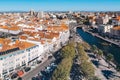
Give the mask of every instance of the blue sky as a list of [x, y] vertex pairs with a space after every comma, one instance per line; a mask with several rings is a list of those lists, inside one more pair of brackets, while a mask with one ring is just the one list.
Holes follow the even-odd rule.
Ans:
[[73, 11], [74, 10], [78, 10], [83, 11], [81, 10], [88, 11], [109, 11], [107, 10], [115, 11], [120, 10], [120, 0], [0, 0], [0, 11], [12, 11], [10, 10], [15, 11], [16, 9], [16, 11], [20, 10], [25, 11], [30, 11], [28, 10], [33, 9], [37, 11], [40, 10], [44, 11], [49, 10], [53, 11], [54, 10], [60, 11], [67, 10], [67, 11], [69, 10]]

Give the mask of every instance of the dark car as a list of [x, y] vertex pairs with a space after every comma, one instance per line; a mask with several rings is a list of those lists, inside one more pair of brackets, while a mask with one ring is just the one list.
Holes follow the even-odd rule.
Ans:
[[35, 78], [38, 78], [38, 80], [41, 80], [42, 76], [40, 75], [39, 75]]
[[15, 72], [11, 77], [11, 79], [17, 78], [18, 76], [17, 72], [16, 74]]
[[16, 80], [22, 80], [22, 78], [20, 77]]
[[26, 71], [24, 72], [27, 72], [31, 70], [31, 68], [30, 67], [26, 67], [24, 70]]
[[32, 77], [32, 80], [41, 80], [37, 77]]
[[42, 61], [37, 61], [37, 65], [38, 64], [42, 63]]
[[36, 77], [32, 77], [32, 79], [30, 80], [36, 80]]
[[36, 80], [40, 80], [41, 78], [37, 76], [36, 79]]

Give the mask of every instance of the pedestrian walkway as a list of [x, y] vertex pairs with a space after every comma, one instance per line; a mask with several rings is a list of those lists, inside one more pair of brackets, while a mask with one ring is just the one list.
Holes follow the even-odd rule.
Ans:
[[98, 63], [98, 60], [93, 53], [89, 53], [87, 54], [91, 57], [90, 58], [94, 65], [95, 69], [95, 75], [102, 79], [103, 80], [120, 80], [120, 73], [117, 72], [113, 67], [109, 68], [108, 69], [108, 64], [102, 57], [101, 61], [100, 59]]

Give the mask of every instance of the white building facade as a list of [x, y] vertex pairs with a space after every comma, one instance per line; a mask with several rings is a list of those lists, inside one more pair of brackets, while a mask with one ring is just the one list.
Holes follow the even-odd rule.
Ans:
[[8, 75], [13, 72], [18, 72], [16, 71], [25, 66], [29, 66], [29, 63], [30, 65], [33, 61], [31, 60], [37, 60], [39, 53], [39, 46], [37, 45], [34, 46], [30, 47], [23, 50], [19, 50], [18, 48], [14, 49], [4, 52], [0, 52], [1, 56], [0, 54], [0, 67], [1, 65], [0, 72], [0, 76], [3, 80], [4, 78], [4, 76]]
[[111, 28], [113, 28], [113, 25], [100, 25], [98, 28], [98, 32], [103, 33], [110, 33]]

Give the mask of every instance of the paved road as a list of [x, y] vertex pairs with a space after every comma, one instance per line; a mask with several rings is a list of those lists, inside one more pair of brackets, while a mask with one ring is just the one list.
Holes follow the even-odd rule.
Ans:
[[24, 80], [31, 80], [31, 78], [35, 76], [38, 72], [42, 70], [46, 67], [53, 61], [56, 59], [54, 58], [52, 58], [48, 60], [38, 66], [36, 66], [38, 67], [34, 69], [27, 74], [26, 74], [21, 78]]

